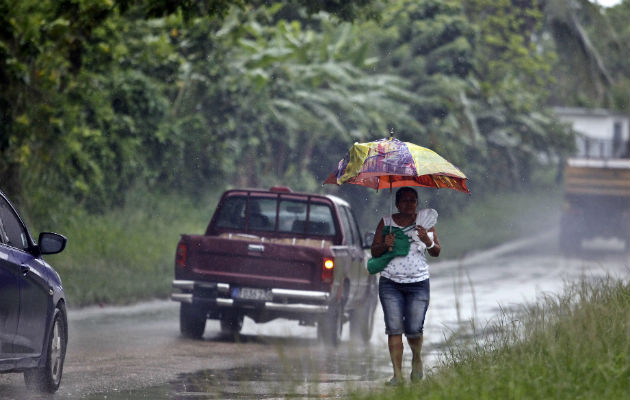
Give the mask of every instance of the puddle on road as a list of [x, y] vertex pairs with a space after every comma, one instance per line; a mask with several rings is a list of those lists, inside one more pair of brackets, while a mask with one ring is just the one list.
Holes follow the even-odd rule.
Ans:
[[214, 369], [179, 375], [177, 379], [164, 385], [135, 390], [103, 393], [81, 398], [89, 400], [104, 399], [110, 400], [135, 399], [167, 399], [171, 400], [200, 399], [299, 399], [322, 398], [347, 398], [349, 392], [360, 390], [368, 390], [372, 387], [383, 387], [383, 382], [378, 381], [390, 373], [389, 359], [382, 359], [382, 352], [374, 353], [370, 348], [352, 349], [341, 349], [337, 352], [329, 348], [313, 349], [285, 349], [287, 354], [279, 354], [279, 361], [265, 365], [256, 365], [226, 369]]

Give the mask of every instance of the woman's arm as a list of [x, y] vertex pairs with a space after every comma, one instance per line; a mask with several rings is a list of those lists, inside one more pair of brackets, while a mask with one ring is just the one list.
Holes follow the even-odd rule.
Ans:
[[384, 225], [384, 221], [381, 219], [376, 229], [372, 245], [371, 246], [371, 253], [372, 257], [378, 257], [385, 253], [389, 248], [393, 247], [394, 241], [394, 235], [390, 234], [386, 235], [384, 239], [382, 232]]
[[[438, 257], [441, 251], [441, 247], [434, 227], [427, 231], [421, 226], [416, 226], [416, 231], [417, 229], [419, 239], [424, 243], [429, 254], [434, 257]], [[427, 232], [433, 232], [433, 239], [432, 241]]]
[[427, 250], [430, 255], [434, 257], [438, 257], [440, 253], [441, 249], [441, 248], [435, 228], [431, 228], [428, 232], [433, 232], [433, 247], [429, 249], [430, 244], [430, 242], [428, 247], [427, 245]]

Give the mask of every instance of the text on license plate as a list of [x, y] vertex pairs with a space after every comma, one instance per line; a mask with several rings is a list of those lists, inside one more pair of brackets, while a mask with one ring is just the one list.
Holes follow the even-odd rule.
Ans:
[[270, 290], [255, 288], [232, 288], [232, 297], [236, 299], [257, 300], [272, 301], [272, 294]]

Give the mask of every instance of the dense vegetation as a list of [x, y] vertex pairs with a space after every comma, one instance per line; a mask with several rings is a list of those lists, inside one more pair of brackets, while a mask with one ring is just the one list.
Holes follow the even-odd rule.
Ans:
[[[0, 1], [0, 184], [34, 219], [53, 218], [57, 209], [78, 207], [97, 214], [122, 205], [128, 192], [142, 187], [151, 192], [174, 192], [193, 200], [228, 186], [264, 186], [281, 183], [303, 190], [322, 190], [319, 185], [353, 141], [369, 140], [390, 135], [434, 148], [468, 173], [473, 192], [526, 187], [539, 164], [552, 166], [571, 148], [571, 136], [550, 114], [549, 104], [608, 107], [628, 111], [628, 54], [630, 5], [628, 1], [606, 10], [585, 0], [374, 1], [366, 0], [320, 2], [309, 0], [278, 2], [246, 1], [42, 0]], [[340, 189], [351, 198], [365, 201], [361, 190]], [[42, 206], [44, 200], [55, 205], [52, 210]], [[462, 204], [464, 195], [448, 203]], [[593, 85], [575, 85], [576, 79]]]

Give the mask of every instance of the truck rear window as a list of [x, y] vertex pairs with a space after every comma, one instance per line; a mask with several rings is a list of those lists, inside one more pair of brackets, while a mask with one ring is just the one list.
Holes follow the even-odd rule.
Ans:
[[247, 196], [231, 196], [225, 199], [217, 213], [215, 225], [218, 228], [254, 231], [275, 231], [283, 233], [293, 233], [328, 236], [334, 236], [336, 232], [332, 210], [329, 204], [313, 202], [309, 203], [303, 200], [260, 197], [249, 197], [249, 206]]

